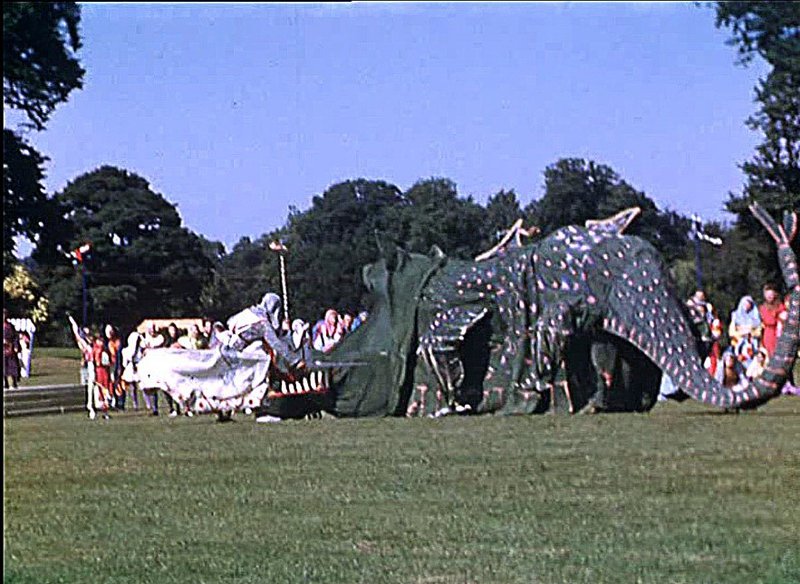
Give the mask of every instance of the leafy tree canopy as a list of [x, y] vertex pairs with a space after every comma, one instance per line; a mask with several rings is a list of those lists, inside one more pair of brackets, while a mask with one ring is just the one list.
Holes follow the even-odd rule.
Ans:
[[637, 206], [642, 209], [641, 215], [626, 232], [649, 239], [669, 261], [685, 253], [688, 232], [690, 225], [687, 219], [674, 212], [659, 210], [654, 201], [621, 179], [613, 169], [605, 165], [577, 158], [564, 158], [547, 167], [544, 172], [545, 184], [545, 193], [540, 199], [532, 201], [524, 210], [529, 222], [539, 227], [545, 235], [567, 224], [583, 225], [587, 220], [607, 217], [627, 208]]
[[16, 248], [15, 237], [23, 236], [35, 242], [43, 230], [45, 223], [55, 217], [55, 208], [44, 192], [42, 183], [44, 176], [43, 166], [46, 159], [42, 156], [23, 139], [11, 130], [3, 129], [3, 180], [4, 184], [3, 207], [4, 216], [3, 231], [4, 276], [9, 274], [10, 268], [14, 261], [13, 254]]
[[38, 325], [46, 321], [49, 315], [49, 302], [47, 298], [42, 292], [40, 287], [31, 274], [22, 264], [16, 264], [10, 268], [9, 274], [4, 277], [3, 284], [3, 304], [13, 317], [21, 316], [30, 317], [32, 321]]
[[796, 2], [730, 1], [716, 3], [716, 28], [725, 27], [731, 29], [732, 37], [728, 40], [728, 44], [736, 47], [742, 63], [749, 63], [756, 53], [778, 70], [797, 70], [800, 66], [800, 3]]
[[[20, 111], [28, 118], [28, 126], [41, 131], [58, 103], [65, 102], [71, 90], [82, 87], [83, 71], [75, 54], [81, 46], [79, 33], [80, 9], [75, 2], [8, 2], [3, 4], [3, 54], [4, 106]], [[4, 227], [3, 240], [4, 276], [15, 260], [13, 256], [15, 249], [14, 237], [23, 236], [38, 244], [38, 239], [45, 231], [60, 231], [57, 209], [46, 196], [42, 183], [46, 158], [41, 155], [15, 131], [4, 128], [4, 204]]]
[[506, 230], [514, 224], [519, 219], [523, 217], [521, 206], [515, 191], [512, 189], [508, 191], [502, 190], [497, 192], [488, 199], [486, 207], [486, 217], [488, 234], [495, 240], [505, 234]]
[[[202, 289], [210, 277], [213, 264], [219, 257], [210, 257], [220, 246], [207, 241], [185, 228], [175, 206], [153, 191], [145, 178], [114, 167], [105, 166], [77, 178], [55, 197], [70, 228], [69, 236], [57, 246], [64, 254], [89, 241], [92, 245], [91, 257], [84, 262], [88, 279], [93, 321], [99, 323], [106, 321], [125, 327], [133, 326], [146, 317], [166, 317], [198, 314]], [[74, 276], [74, 269], [65, 257], [60, 265], [44, 261], [51, 294], [54, 313], [59, 314], [68, 311], [80, 314], [80, 278]]]
[[[800, 2], [717, 2], [716, 7], [716, 27], [728, 27], [733, 34], [727, 43], [736, 47], [742, 63], [747, 64], [757, 54], [772, 67], [764, 79], [759, 80], [755, 93], [758, 110], [745, 121], [749, 128], [762, 134], [763, 138], [752, 158], [741, 165], [746, 179], [743, 191], [740, 195], [731, 193], [725, 207], [737, 217], [732, 241], [748, 244], [729, 267], [736, 283], [747, 282], [755, 274], [764, 282], [781, 282], [780, 271], [768, 237], [750, 214], [748, 207], [755, 200], [777, 218], [785, 211], [800, 209]], [[795, 241], [793, 246], [796, 253], [800, 253], [800, 242]]]
[[80, 9], [75, 2], [5, 2], [3, 6], [3, 53], [4, 105], [23, 112], [37, 130], [41, 130], [57, 105], [65, 101], [71, 91], [82, 86], [84, 72], [76, 55], [81, 46], [79, 33]]

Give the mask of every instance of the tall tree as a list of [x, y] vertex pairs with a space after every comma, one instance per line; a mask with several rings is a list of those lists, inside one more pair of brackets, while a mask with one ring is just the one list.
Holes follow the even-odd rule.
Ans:
[[[740, 63], [746, 65], [759, 55], [771, 68], [765, 77], [759, 80], [755, 93], [758, 110], [745, 122], [751, 129], [762, 134], [763, 138], [752, 158], [740, 165], [746, 177], [742, 194], [731, 194], [725, 207], [737, 216], [731, 240], [741, 244], [742, 249], [736, 262], [731, 265], [734, 289], [740, 294], [755, 293], [765, 281], [780, 282], [780, 273], [771, 241], [748, 212], [748, 205], [755, 200], [775, 216], [787, 210], [797, 210], [800, 206], [800, 2], [717, 2], [716, 7], [716, 26], [728, 28], [733, 33], [727, 43], [736, 47]], [[796, 252], [800, 253], [800, 242], [792, 244]]]
[[687, 235], [690, 224], [688, 220], [674, 211], [661, 211], [653, 200], [627, 183], [611, 167], [589, 160], [569, 158], [560, 160], [544, 169], [545, 193], [540, 199], [532, 201], [524, 210], [529, 222], [537, 226], [546, 234], [564, 225], [583, 225], [586, 220], [607, 217], [627, 208], [637, 206], [642, 209], [641, 216], [628, 228], [628, 233], [641, 236], [648, 240], [671, 262], [686, 253]]
[[485, 248], [491, 240], [485, 209], [468, 198], [460, 198], [452, 181], [437, 178], [419, 181], [404, 193], [396, 186], [386, 182], [360, 179], [334, 184], [321, 195], [313, 198], [311, 207], [303, 212], [292, 208], [285, 226], [254, 241], [244, 237], [222, 260], [210, 292], [221, 312], [230, 314], [256, 301], [268, 290], [280, 291], [279, 255], [269, 248], [270, 242], [281, 238], [289, 249], [286, 258], [290, 310], [292, 315], [312, 321], [321, 318], [327, 308], [355, 312], [368, 306], [368, 298], [362, 282], [362, 267], [379, 258], [376, 233], [396, 241], [411, 251], [428, 252], [435, 243], [451, 256], [472, 257]]
[[[290, 299], [297, 315], [308, 320], [318, 319], [329, 307], [354, 312], [364, 306], [365, 299], [361, 273], [362, 265], [375, 261], [378, 254], [375, 232], [381, 232], [394, 239], [403, 240], [402, 210], [409, 204], [399, 188], [386, 182], [359, 179], [331, 185], [321, 196], [314, 197], [311, 208], [301, 214], [295, 210], [290, 216], [286, 229], [286, 242], [290, 251], [286, 259], [289, 276]], [[273, 272], [277, 276], [277, 259], [271, 251]]]
[[[75, 2], [9, 2], [3, 4], [3, 106], [22, 112], [28, 120], [26, 125], [36, 130], [42, 130], [57, 105], [67, 100], [70, 92], [81, 87], [84, 73], [76, 55], [81, 45], [79, 33], [80, 9]], [[42, 185], [45, 160], [18, 132], [4, 128], [4, 195], [3, 208], [4, 212], [3, 253], [5, 266], [10, 266], [14, 259], [15, 237], [24, 236], [34, 241], [46, 229], [57, 228], [58, 213], [47, 198]]]
[[42, 130], [55, 107], [66, 100], [70, 92], [82, 86], [84, 72], [76, 55], [82, 44], [79, 33], [80, 9], [75, 2], [9, 2], [3, 4], [3, 53], [4, 105], [22, 111], [37, 130]]
[[12, 131], [4, 128], [3, 135], [3, 178], [4, 186], [3, 209], [4, 213], [3, 230], [3, 244], [4, 276], [9, 275], [14, 261], [13, 255], [16, 248], [15, 237], [23, 236], [32, 241], [36, 240], [48, 220], [52, 220], [55, 214], [53, 206], [46, 196], [42, 183], [44, 176], [44, 158], [18, 135]]
[[521, 206], [514, 189], [512, 189], [508, 191], [502, 190], [491, 196], [487, 202], [486, 209], [486, 213], [487, 231], [492, 240], [486, 243], [488, 248], [500, 237], [519, 219], [523, 217]]
[[418, 181], [404, 195], [408, 203], [402, 212], [404, 228], [402, 241], [406, 242], [411, 251], [427, 253], [434, 244], [438, 246], [450, 257], [471, 258], [483, 251], [493, 239], [494, 233], [486, 221], [486, 210], [469, 197], [459, 197], [455, 182], [445, 178], [431, 178]]
[[[84, 263], [88, 276], [92, 318], [95, 323], [110, 322], [126, 328], [136, 324], [144, 317], [199, 315], [201, 293], [210, 276], [214, 260], [208, 253], [218, 247], [185, 228], [175, 206], [153, 191], [145, 178], [115, 167], [105, 166], [72, 181], [55, 197], [72, 229], [68, 239], [60, 243], [59, 248], [64, 254], [86, 242], [92, 243], [92, 254]], [[42, 261], [53, 311], [57, 315], [69, 310], [79, 314], [80, 280], [66, 258], [59, 265]], [[38, 259], [45, 253], [36, 251], [33, 258]]]

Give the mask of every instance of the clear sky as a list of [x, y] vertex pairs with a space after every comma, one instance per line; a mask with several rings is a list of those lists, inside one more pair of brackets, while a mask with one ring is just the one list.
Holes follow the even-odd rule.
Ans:
[[290, 204], [304, 209], [332, 183], [354, 178], [383, 179], [405, 189], [421, 178], [445, 176], [482, 203], [500, 188], [514, 188], [524, 203], [542, 195], [543, 169], [563, 156], [585, 157], [609, 165], [635, 187], [646, 192], [661, 207], [714, 219], [731, 219], [722, 209], [729, 191], [739, 191], [744, 178], [737, 165], [751, 156], [759, 138], [743, 122], [755, 110], [753, 88], [766, 65], [737, 66], [735, 49], [724, 44], [729, 32], [714, 28], [714, 9], [686, 3], [566, 3], [457, 4], [390, 3], [316, 4], [83, 4], [81, 61], [86, 70], [85, 85], [56, 110], [45, 131], [28, 137], [49, 159], [46, 184], [49, 192], [63, 189], [67, 182], [106, 163], [140, 174], [178, 208], [188, 228], [230, 246], [243, 236], [257, 237], [284, 223]]

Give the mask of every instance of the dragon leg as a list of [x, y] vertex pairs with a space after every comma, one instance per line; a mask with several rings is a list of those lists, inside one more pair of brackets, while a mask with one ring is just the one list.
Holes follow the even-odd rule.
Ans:
[[421, 359], [438, 389], [436, 393], [438, 401], [443, 401], [446, 407], [453, 411], [462, 411], [466, 405], [461, 390], [465, 377], [464, 344], [468, 334], [489, 313], [488, 309], [481, 307], [459, 306], [437, 314], [427, 331], [420, 338], [418, 353]]
[[575, 412], [575, 404], [571, 395], [565, 359], [567, 342], [574, 333], [574, 323], [569, 306], [565, 303], [559, 302], [548, 306], [539, 316], [533, 328], [530, 341], [533, 365], [524, 385], [533, 389], [544, 396], [549, 403], [549, 411], [562, 411]]

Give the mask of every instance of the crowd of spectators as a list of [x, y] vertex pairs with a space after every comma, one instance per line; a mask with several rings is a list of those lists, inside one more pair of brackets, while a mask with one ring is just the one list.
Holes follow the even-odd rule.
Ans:
[[[139, 410], [139, 390], [137, 386], [136, 365], [147, 350], [162, 348], [203, 350], [215, 348], [228, 342], [233, 332], [222, 323], [205, 319], [182, 330], [173, 322], [160, 331], [152, 321], [143, 334], [131, 332], [124, 347], [118, 328], [108, 323], [102, 330], [81, 327], [70, 317], [72, 331], [81, 353], [81, 383], [87, 387], [87, 407], [91, 418], [95, 417], [98, 410], [107, 419], [111, 410], [124, 410], [129, 396], [134, 410]], [[706, 370], [724, 386], [736, 389], [746, 387], [746, 381], [758, 378], [774, 354], [783, 324], [788, 316], [788, 299], [783, 300], [775, 286], [767, 285], [763, 288], [763, 301], [759, 305], [752, 296], [743, 296], [731, 314], [727, 328], [702, 290], [698, 290], [685, 302], [700, 341], [700, 348]], [[284, 320], [277, 331], [294, 350], [311, 349], [328, 353], [368, 318], [368, 313], [362, 312], [355, 316], [330, 308], [313, 326], [301, 319]], [[20, 333], [9, 323], [7, 313], [4, 309], [4, 384], [6, 388], [17, 386], [22, 368], [20, 362], [26, 347], [25, 333]], [[157, 392], [141, 390], [144, 406], [153, 415], [159, 415]], [[783, 391], [800, 396], [797, 361], [793, 373]], [[165, 392], [170, 417], [182, 415], [178, 404]]]
[[27, 330], [19, 330], [8, 317], [8, 312], [4, 309], [3, 327], [4, 359], [3, 363], [4, 389], [17, 389], [21, 377], [28, 377], [29, 372], [32, 342], [31, 333]]
[[[161, 348], [202, 350], [215, 348], [229, 341], [232, 332], [225, 324], [202, 318], [202, 324], [193, 323], [183, 330], [174, 322], [159, 330], [154, 322], [150, 322], [143, 333], [131, 332], [124, 347], [118, 328], [108, 323], [102, 330], [81, 327], [70, 317], [72, 332], [81, 353], [81, 384], [87, 387], [87, 407], [90, 418], [94, 419], [98, 412], [107, 419], [111, 410], [124, 411], [128, 397], [134, 410], [140, 409], [139, 392], [142, 396], [144, 408], [155, 416], [159, 415], [159, 392], [138, 387], [136, 366], [146, 351]], [[331, 309], [312, 327], [301, 319], [283, 321], [279, 333], [285, 337], [294, 349], [312, 348], [327, 353], [366, 320], [367, 312], [361, 312], [357, 317]], [[169, 416], [192, 415], [191, 411], [181, 412], [180, 406], [167, 392], [163, 392], [169, 411]]]
[[[703, 290], [697, 290], [686, 302], [695, 327], [700, 336], [701, 350], [705, 358], [704, 364], [710, 374], [726, 387], [737, 389], [745, 387], [747, 382], [759, 377], [768, 364], [775, 352], [782, 327], [788, 316], [788, 298], [782, 299], [777, 288], [770, 284], [763, 286], [763, 301], [759, 305], [752, 296], [745, 296], [740, 299], [735, 310], [731, 313], [727, 329], [713, 306], [706, 298]], [[800, 395], [796, 363], [794, 374], [783, 389], [784, 393]]]

